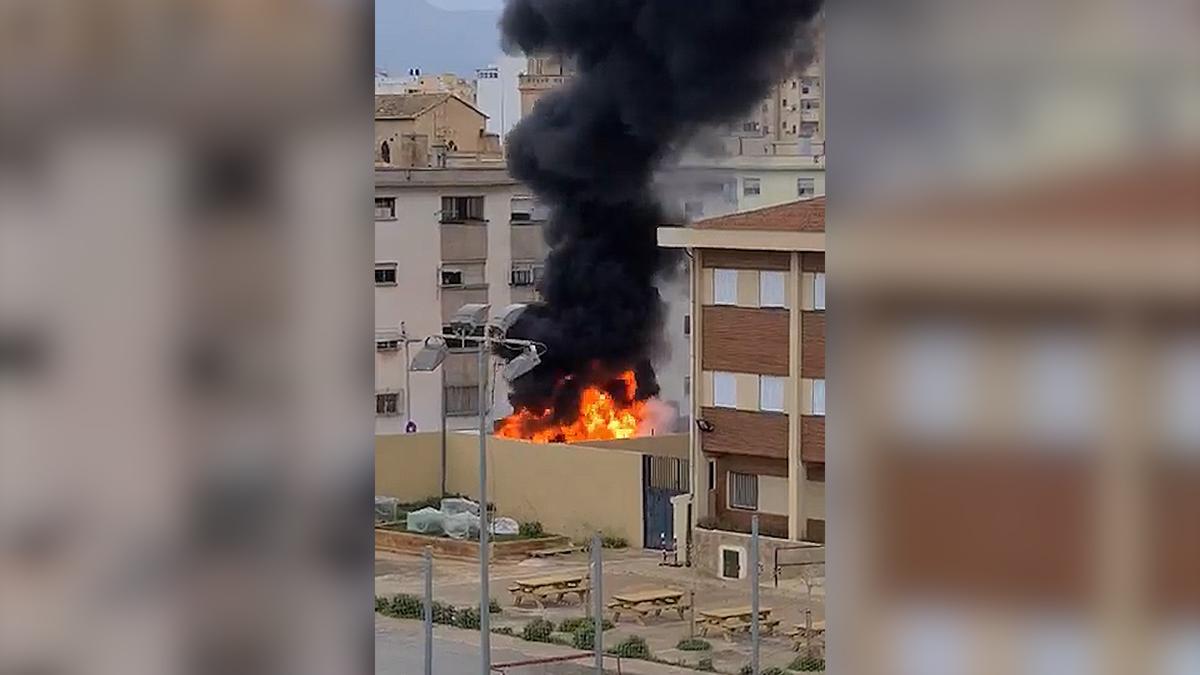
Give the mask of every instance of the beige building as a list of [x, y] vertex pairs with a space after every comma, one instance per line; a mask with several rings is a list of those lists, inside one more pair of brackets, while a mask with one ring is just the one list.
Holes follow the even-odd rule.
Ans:
[[825, 533], [824, 482], [825, 198], [817, 198], [696, 222], [692, 228], [660, 228], [658, 241], [662, 246], [688, 249], [693, 257], [691, 331], [693, 428], [691, 450], [692, 467], [693, 565], [733, 578], [744, 576], [746, 539], [752, 516], [759, 515], [761, 532], [777, 547], [802, 541], [823, 542]]
[[[472, 350], [454, 350], [438, 373], [410, 373], [411, 393], [405, 391], [406, 363], [400, 328], [402, 322], [409, 337], [419, 338], [440, 333], [453, 312], [466, 303], [490, 303], [496, 311], [514, 302], [525, 302], [535, 299], [534, 283], [540, 275], [545, 246], [531, 198], [504, 168], [478, 165], [442, 169], [377, 167], [375, 198], [376, 433], [403, 433], [407, 409], [421, 431], [441, 427], [441, 375], [445, 375], [447, 416], [451, 429], [477, 426], [478, 375], [476, 353]], [[498, 378], [492, 414], [498, 416], [509, 413], [503, 378]]]
[[453, 95], [470, 104], [475, 105], [477, 101], [476, 83], [452, 73], [445, 73], [438, 75], [415, 75], [403, 78], [392, 78], [385, 75], [377, 75], [375, 82], [375, 94], [425, 94], [448, 93]]
[[428, 94], [384, 94], [375, 96], [375, 162], [379, 165], [420, 168], [447, 166], [457, 158], [502, 158], [499, 137], [486, 131], [487, 116], [471, 104], [452, 94], [446, 93]]

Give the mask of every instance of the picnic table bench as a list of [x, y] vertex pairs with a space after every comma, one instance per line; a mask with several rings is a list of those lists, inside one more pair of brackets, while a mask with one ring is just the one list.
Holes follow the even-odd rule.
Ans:
[[[728, 641], [733, 634], [750, 632], [752, 625], [753, 609], [748, 606], [740, 607], [724, 608], [698, 611], [697, 624], [702, 636], [707, 636], [709, 630], [720, 630]], [[764, 635], [770, 635], [779, 624], [781, 620], [770, 618], [771, 608], [759, 607], [759, 623], [760, 629]]]
[[515, 580], [508, 590], [513, 594], [515, 606], [520, 606], [524, 600], [532, 600], [540, 609], [544, 609], [544, 603], [552, 599], [560, 604], [566, 596], [574, 594], [579, 597], [580, 604], [586, 605], [590, 592], [590, 588], [586, 582], [586, 577], [581, 574], [562, 574]]
[[825, 620], [812, 620], [811, 615], [811, 610], [807, 610], [805, 623], [796, 624], [794, 628], [785, 634], [793, 640], [792, 650], [799, 651], [815, 647], [820, 648], [824, 647]]
[[622, 613], [631, 613], [636, 615], [639, 623], [645, 626], [645, 619], [652, 614], [657, 617], [665, 610], [677, 611], [681, 621], [684, 617], [684, 610], [688, 608], [688, 604], [684, 600], [686, 592], [672, 589], [651, 589], [647, 590], [614, 594], [611, 601], [606, 605], [613, 613], [613, 622], [618, 623]]

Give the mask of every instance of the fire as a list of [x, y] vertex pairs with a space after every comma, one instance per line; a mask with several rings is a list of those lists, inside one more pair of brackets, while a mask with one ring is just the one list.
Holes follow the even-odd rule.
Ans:
[[635, 400], [637, 382], [633, 371], [625, 371], [616, 378], [624, 383], [625, 393], [624, 400], [618, 401], [601, 387], [589, 386], [581, 393], [578, 417], [570, 424], [557, 424], [552, 421], [552, 411], [548, 409], [540, 412], [520, 410], [502, 420], [495, 432], [497, 436], [530, 440], [540, 443], [622, 439], [638, 435], [638, 430], [647, 415], [646, 402]]

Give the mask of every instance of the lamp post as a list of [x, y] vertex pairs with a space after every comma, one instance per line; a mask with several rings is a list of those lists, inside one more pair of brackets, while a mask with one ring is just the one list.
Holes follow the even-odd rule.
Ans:
[[[460, 308], [449, 321], [452, 333], [428, 337], [414, 359], [414, 370], [431, 370], [441, 364], [448, 352], [447, 340], [456, 340], [459, 344], [472, 343], [477, 348], [479, 388], [478, 394], [479, 440], [478, 450], [480, 523], [479, 534], [480, 581], [480, 629], [481, 675], [490, 675], [491, 668], [490, 647], [490, 595], [488, 571], [490, 554], [487, 488], [487, 463], [486, 452], [488, 416], [487, 395], [488, 379], [488, 355], [495, 345], [502, 345], [510, 349], [522, 351], [520, 355], [510, 361], [504, 371], [504, 375], [510, 382], [527, 373], [540, 363], [540, 354], [545, 352], [545, 345], [533, 341], [508, 338], [504, 335], [525, 309], [525, 305], [509, 305], [501, 315], [489, 321], [490, 304], [467, 304]], [[416, 363], [419, 359], [422, 366], [433, 363], [429, 368], [417, 368]], [[445, 458], [443, 449], [443, 482], [445, 478]]]

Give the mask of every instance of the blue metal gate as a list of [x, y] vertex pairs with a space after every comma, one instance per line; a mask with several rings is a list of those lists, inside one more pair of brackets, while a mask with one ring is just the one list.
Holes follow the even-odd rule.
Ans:
[[669, 549], [673, 547], [674, 531], [674, 516], [670, 498], [688, 492], [689, 466], [687, 461], [680, 458], [648, 456], [643, 456], [643, 483], [644, 547], [654, 549]]

